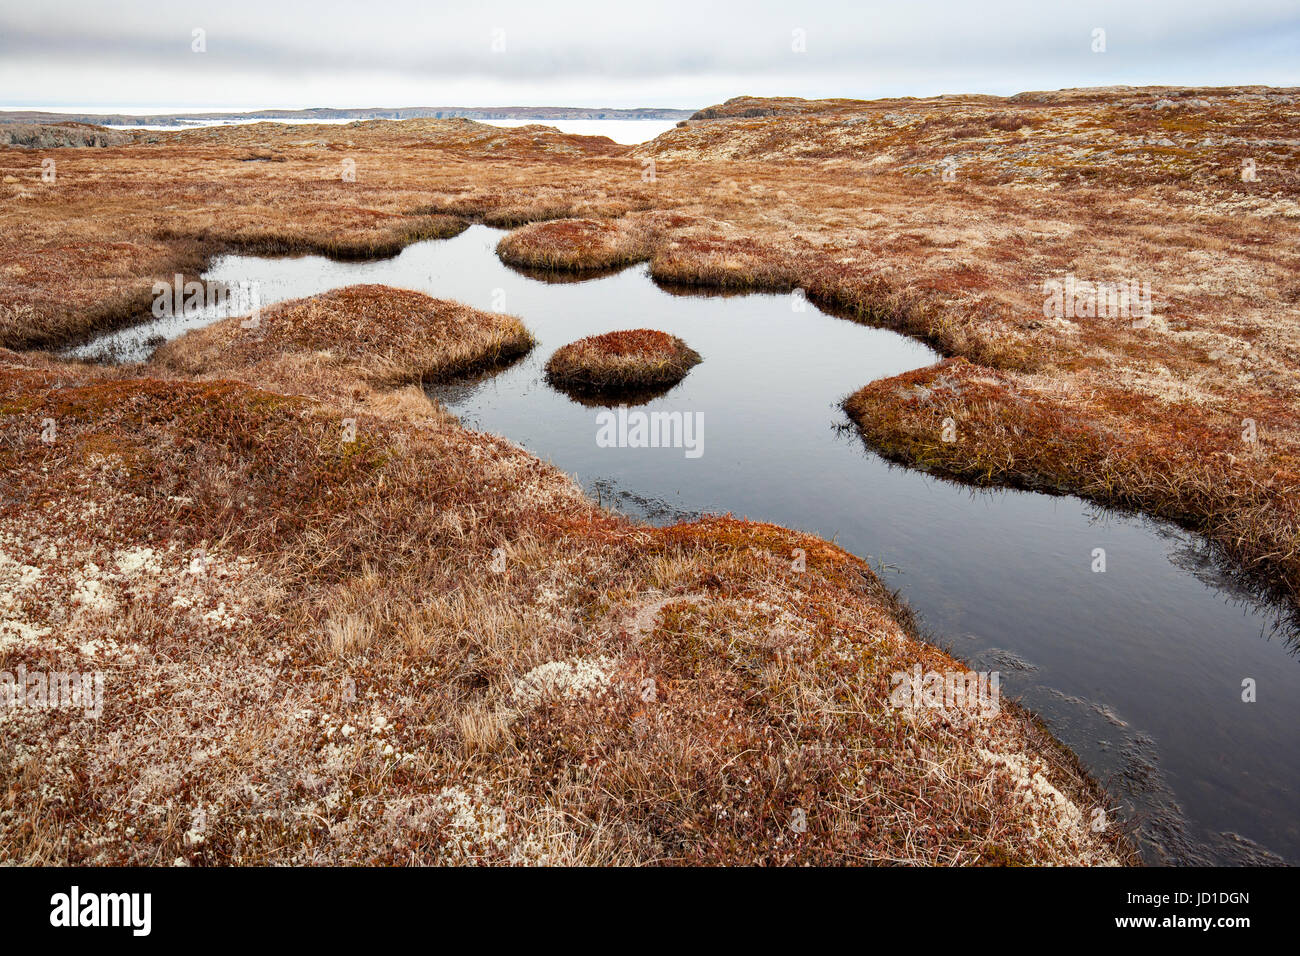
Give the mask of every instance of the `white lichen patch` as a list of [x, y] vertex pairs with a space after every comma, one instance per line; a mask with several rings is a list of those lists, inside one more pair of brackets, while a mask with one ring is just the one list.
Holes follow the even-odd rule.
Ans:
[[[1034, 836], [1061, 845], [1080, 847], [1096, 846], [1087, 830], [1089, 822], [1078, 805], [1058, 789], [1046, 776], [1040, 761], [1024, 753], [1000, 753], [981, 747], [976, 749], [977, 756], [996, 773], [1007, 775], [1027, 812], [1028, 823]], [[1087, 862], [1101, 864], [1115, 862], [1097, 851]]]
[[580, 658], [569, 661], [554, 661], [545, 663], [534, 668], [512, 685], [512, 697], [521, 708], [529, 710], [548, 698], [576, 700], [605, 693], [610, 683], [610, 678], [615, 662], [613, 658], [602, 656], [595, 658]]
[[[172, 832], [169, 815], [187, 780], [201, 767], [237, 764], [239, 713], [248, 702], [266, 700], [270, 675], [243, 651], [214, 656], [198, 666], [193, 652], [207, 643], [213, 631], [234, 632], [251, 625], [250, 607], [268, 593], [269, 578], [253, 563], [217, 550], [205, 556], [202, 576], [189, 575], [190, 550], [177, 543], [149, 540], [145, 499], [104, 488], [91, 522], [81, 501], [58, 501], [0, 521], [0, 652], [11, 675], [21, 666], [30, 679], [88, 680], [100, 689], [100, 706], [19, 706], [0, 708], [0, 775], [13, 778], [26, 765], [37, 769], [39, 782], [30, 797], [52, 807], [73, 799], [85, 787], [106, 795], [104, 818], [91, 821], [77, 835], [58, 833], [61, 844], [44, 843], [87, 863], [147, 862], [150, 851], [134, 838], [141, 831], [182, 833], [184, 845], [197, 851], [204, 847], [203, 828], [187, 818]], [[22, 858], [21, 818], [0, 814], [0, 864]], [[218, 800], [205, 811], [210, 822], [221, 814]]]
[[42, 628], [20, 620], [7, 620], [0, 620], [0, 651], [5, 651], [34, 644], [50, 633], [50, 628], [46, 627]]
[[83, 607], [92, 612], [110, 612], [117, 606], [117, 602], [109, 592], [104, 581], [99, 579], [99, 568], [92, 563], [87, 565], [83, 571], [84, 576], [73, 582], [72, 602]]
[[153, 548], [145, 547], [143, 548], [129, 548], [117, 552], [116, 561], [120, 574], [124, 577], [129, 579], [145, 575], [158, 575], [162, 573], [162, 562], [158, 553]]
[[430, 794], [390, 801], [384, 809], [383, 826], [398, 846], [422, 845], [434, 849], [433, 861], [441, 865], [458, 865], [487, 863], [530, 866], [563, 865], [572, 859], [571, 839], [567, 833], [522, 825], [497, 804], [484, 784], [476, 782], [468, 786], [450, 785]]

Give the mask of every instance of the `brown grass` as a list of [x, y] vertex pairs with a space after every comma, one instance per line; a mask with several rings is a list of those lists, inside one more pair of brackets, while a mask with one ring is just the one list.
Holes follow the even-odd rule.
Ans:
[[[1085, 824], [1104, 799], [1030, 719], [1006, 703], [997, 717], [889, 707], [891, 671], [961, 667], [911, 634], [892, 599], [861, 561], [813, 537], [726, 517], [663, 529], [643, 528], [598, 510], [562, 475], [506, 442], [464, 430], [413, 396], [359, 412], [308, 396], [293, 399], [234, 382], [150, 378], [0, 354], [0, 464], [8, 477], [0, 521], [9, 602], [2, 665], [103, 671], [108, 695], [99, 721], [62, 709], [12, 710], [0, 748], [0, 861], [34, 864], [619, 863], [1106, 863], [1128, 858], [1115, 830], [1101, 837]], [[34, 438], [46, 418], [59, 423], [53, 443]], [[335, 348], [364, 351], [343, 326]], [[355, 414], [355, 441], [343, 439], [342, 416]]]
[[[354, 354], [344, 321], [334, 341], [287, 342], [237, 360], [204, 350], [199, 381], [118, 380], [122, 373], [9, 354], [2, 380], [5, 551], [46, 575], [40, 600], [23, 591], [16, 612], [46, 636], [3, 651], [9, 661], [81, 663], [82, 643], [111, 640], [117, 699], [101, 727], [42, 711], [4, 737], [0, 851], [19, 861], [302, 862], [512, 858], [607, 861], [1072, 861], [1099, 857], [1052, 829], [1036, 840], [1013, 770], [981, 760], [980, 750], [1031, 754], [1078, 807], [1090, 800], [1058, 751], [1005, 711], [995, 729], [913, 724], [879, 710], [881, 669], [939, 654], [908, 635], [857, 562], [819, 542], [735, 521], [659, 531], [626, 525], [591, 508], [558, 475], [504, 443], [462, 431], [416, 389], [382, 390], [388, 361], [413, 370], [388, 344]], [[1287, 582], [1294, 596], [1300, 389], [1300, 189], [1294, 89], [1080, 91], [902, 101], [734, 100], [642, 146], [454, 121], [193, 130], [89, 150], [58, 149], [58, 184], [43, 184], [35, 151], [0, 147], [0, 347], [54, 347], [145, 314], [153, 281], [197, 273], [223, 249], [377, 255], [465, 220], [512, 224], [579, 218], [600, 226], [524, 226], [513, 243], [551, 270], [648, 259], [659, 280], [708, 288], [806, 292], [816, 303], [923, 338], [960, 362], [870, 386], [849, 405], [868, 439], [899, 459], [977, 481], [1011, 481], [1125, 503], [1200, 527], [1246, 567]], [[1157, 311], [1149, 326], [1042, 316], [1042, 281], [1064, 277], [1147, 280]], [[608, 698], [559, 700], [520, 719], [512, 687], [536, 667], [610, 658]], [[149, 584], [104, 574], [122, 614], [104, 615], [70, 597], [127, 549], [175, 547]], [[220, 571], [201, 595], [175, 569], [205, 539]], [[669, 692], [653, 709], [622, 689], [650, 674]], [[794, 840], [782, 822], [807, 802], [812, 838]], [[813, 575], [782, 575], [793, 546], [806, 547]], [[213, 822], [201, 843], [184, 839], [200, 806]], [[508, 572], [466, 575], [501, 548]], [[44, 417], [61, 422], [59, 444], [38, 442]], [[622, 626], [659, 607], [639, 641]], [[358, 418], [358, 442], [340, 443], [342, 416]], [[936, 441], [944, 417], [955, 419], [958, 441]], [[494, 808], [506, 809], [506, 837], [493, 837]], [[1258, 422], [1259, 441], [1243, 445], [1242, 420]], [[395, 730], [360, 733], [382, 715]]]
[[498, 256], [508, 265], [526, 269], [564, 271], [608, 270], [628, 265], [648, 257], [646, 238], [618, 223], [589, 219], [562, 219], [558, 221], [537, 223], [516, 229], [501, 240], [497, 247]]
[[512, 316], [483, 312], [451, 301], [435, 299], [421, 293], [377, 285], [345, 287], [305, 299], [287, 301], [262, 310], [252, 328], [253, 317], [229, 318], [162, 345], [153, 361], [164, 368], [187, 375], [263, 374], [263, 379], [282, 359], [311, 360], [319, 374], [342, 380], [359, 379], [374, 389], [412, 383], [428, 383], [503, 366], [530, 351], [535, 341], [519, 319]]
[[555, 387], [581, 395], [613, 397], [628, 393], [662, 392], [681, 381], [693, 366], [701, 361], [701, 356], [679, 338], [656, 330], [638, 329], [612, 332], [581, 339], [560, 348], [549, 359], [545, 368], [548, 380]]

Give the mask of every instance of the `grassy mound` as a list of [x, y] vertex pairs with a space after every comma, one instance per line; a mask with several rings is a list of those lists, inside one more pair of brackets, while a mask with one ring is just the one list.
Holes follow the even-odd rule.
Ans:
[[563, 219], [536, 223], [517, 229], [501, 239], [497, 247], [497, 254], [504, 263], [517, 268], [559, 271], [589, 271], [613, 269], [647, 259], [651, 253], [649, 243], [638, 231], [629, 229], [613, 221], [593, 219]]
[[[870, 446], [885, 456], [937, 474], [980, 485], [1016, 487], [1057, 494], [1076, 494], [1112, 507], [1139, 508], [1205, 535], [1231, 564], [1252, 573], [1256, 583], [1294, 600], [1300, 592], [1300, 528], [1295, 505], [1300, 489], [1300, 459], [1275, 451], [1267, 480], [1241, 474], [1237, 457], [1219, 451], [1242, 433], [1237, 415], [1225, 414], [1212, 427], [1195, 425], [1194, 409], [1169, 404], [1163, 416], [1150, 418], [1143, 433], [1121, 430], [1116, 419], [1131, 410], [1131, 399], [1121, 391], [1096, 389], [1091, 395], [1091, 421], [1066, 414], [1051, 402], [1050, 379], [1037, 388], [958, 358], [866, 386], [846, 399], [844, 407]], [[1265, 453], [1238, 439], [1240, 459], [1263, 459]]]
[[661, 392], [678, 383], [692, 367], [702, 360], [700, 355], [678, 338], [656, 330], [639, 329], [607, 333], [578, 340], [557, 350], [546, 364], [547, 380], [557, 388], [582, 396], [598, 396], [615, 397], [628, 394]]
[[186, 374], [226, 374], [266, 365], [310, 362], [317, 373], [359, 378], [372, 387], [436, 381], [500, 366], [530, 351], [534, 339], [517, 318], [382, 285], [358, 285], [268, 307], [256, 318], [229, 318], [165, 344], [154, 357], [155, 364]]

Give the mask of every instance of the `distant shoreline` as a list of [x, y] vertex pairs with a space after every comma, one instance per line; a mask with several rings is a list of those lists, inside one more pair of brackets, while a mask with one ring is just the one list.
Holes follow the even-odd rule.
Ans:
[[475, 108], [453, 107], [268, 109], [251, 111], [184, 111], [162, 114], [141, 114], [91, 111], [83, 109], [16, 109], [0, 110], [0, 123], [83, 123], [102, 126], [131, 126], [135, 127], [201, 125], [216, 122], [275, 120], [324, 121], [400, 120], [423, 118], [465, 118], [475, 120], [640, 120], [674, 121], [688, 119], [696, 110], [669, 108], [639, 108], [625, 109], [605, 108], [508, 106]]

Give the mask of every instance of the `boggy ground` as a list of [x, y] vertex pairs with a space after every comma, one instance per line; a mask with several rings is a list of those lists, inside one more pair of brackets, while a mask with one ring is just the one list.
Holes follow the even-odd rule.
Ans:
[[[1040, 726], [1007, 702], [991, 717], [973, 703], [943, 709], [891, 706], [894, 671], [955, 671], [962, 665], [916, 637], [908, 617], [860, 560], [823, 541], [773, 526], [719, 518], [655, 530], [599, 510], [566, 477], [504, 440], [463, 429], [408, 382], [500, 361], [500, 340], [523, 341], [518, 321], [412, 293], [366, 285], [267, 308], [254, 326], [237, 317], [170, 343], [150, 365], [101, 368], [0, 350], [0, 464], [7, 479], [0, 505], [0, 671], [104, 673], [103, 715], [34, 707], [0, 708], [0, 862], [92, 864], [465, 863], [1115, 863], [1132, 859], [1114, 825], [1094, 828], [1106, 801]], [[396, 334], [419, 347], [391, 349]]]
[[[923, 338], [948, 356], [966, 360], [870, 387], [848, 405], [867, 439], [893, 456], [960, 477], [1072, 491], [1174, 518], [1205, 533], [1238, 563], [1295, 597], [1300, 586], [1300, 540], [1297, 536], [1300, 266], [1297, 91], [1265, 88], [1118, 88], [873, 102], [737, 99], [708, 110], [652, 142], [632, 147], [530, 127], [506, 131], [463, 120], [358, 123], [340, 127], [258, 126], [132, 135], [130, 143], [51, 132], [30, 142], [103, 141], [103, 148], [0, 149], [0, 345], [25, 349], [67, 343], [145, 312], [153, 281], [196, 272], [219, 251], [320, 252], [341, 257], [389, 254], [415, 238], [452, 234], [470, 220], [520, 229], [500, 244], [503, 260], [551, 271], [614, 267], [643, 259], [665, 284], [790, 291], [860, 321], [886, 325]], [[1151, 316], [1044, 315], [1044, 283], [1071, 275], [1084, 282], [1136, 282], [1151, 290]], [[56, 159], [56, 181], [42, 181], [41, 159]], [[947, 417], [956, 424], [954, 442], [943, 442]]]

